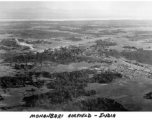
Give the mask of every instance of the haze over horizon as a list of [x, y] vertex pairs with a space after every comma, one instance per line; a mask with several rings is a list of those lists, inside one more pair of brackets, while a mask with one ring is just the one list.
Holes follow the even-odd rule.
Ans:
[[41, 2], [43, 1], [26, 1], [22, 2], [18, 1], [14, 2], [10, 1], [4, 2], [0, 1], [0, 19], [61, 19], [59, 20], [68, 19], [143, 19], [147, 20], [152, 19], [152, 1], [47, 1]]

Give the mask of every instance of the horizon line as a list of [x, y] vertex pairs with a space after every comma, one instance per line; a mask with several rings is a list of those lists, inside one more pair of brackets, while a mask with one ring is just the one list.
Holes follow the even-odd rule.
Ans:
[[8, 18], [6, 19], [7, 18], [2, 19], [4, 18], [0, 19], [0, 23], [1, 22], [5, 21], [3, 22], [8, 21], [85, 21], [100, 20], [148, 20], [146, 21], [152, 20], [152, 18], [148, 19], [140, 18], [135, 18], [137, 19], [133, 18], [85, 18], [71, 19], [31, 19], [33, 18], [29, 19], [21, 19], [23, 18], [15, 19]]

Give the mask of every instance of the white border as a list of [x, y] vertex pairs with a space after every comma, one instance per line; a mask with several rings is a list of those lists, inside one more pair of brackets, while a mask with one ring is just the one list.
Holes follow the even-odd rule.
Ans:
[[[90, 113], [92, 116], [96, 114], [99, 115], [101, 113], [114, 113], [116, 114], [116, 118], [100, 118], [96, 117], [88, 118], [89, 119], [108, 119], [125, 120], [137, 120], [135, 119], [140, 120], [138, 119], [152, 120], [152, 112], [5, 112], [1, 111], [0, 114], [0, 120], [26, 120], [31, 118], [28, 117], [30, 117], [31, 114], [47, 114], [51, 113], [58, 114], [64, 114], [64, 117], [61, 119], [66, 120], [70, 118], [66, 117], [69, 115], [67, 114], [74, 113]], [[152, 1], [152, 0], [44, 0], [47, 1]], [[52, 119], [52, 118], [33, 118], [32, 118], [31, 119], [31, 120], [35, 120], [50, 119]], [[44, 1], [42, 0], [14, 0], [17, 1]], [[0, 0], [0, 2], [11, 1], [15, 1], [13, 0]], [[77, 119], [88, 119], [86, 118], [74, 118]], [[54, 119], [55, 119], [54, 117], [53, 120]], [[72, 119], [74, 119], [73, 117]]]

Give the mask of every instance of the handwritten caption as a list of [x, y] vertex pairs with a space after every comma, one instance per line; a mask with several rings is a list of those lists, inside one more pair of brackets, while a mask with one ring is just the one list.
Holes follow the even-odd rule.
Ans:
[[29, 118], [53, 118], [62, 119], [63, 117], [70, 118], [91, 118], [95, 117], [102, 118], [115, 118], [116, 116], [116, 114], [114, 113], [100, 113], [96, 114], [90, 113], [83, 113], [73, 114], [71, 113], [67, 115], [62, 114], [58, 114], [50, 113], [48, 114], [31, 114]]

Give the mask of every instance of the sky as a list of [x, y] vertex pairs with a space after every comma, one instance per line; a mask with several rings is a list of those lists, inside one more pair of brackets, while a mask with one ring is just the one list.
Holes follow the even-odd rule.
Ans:
[[21, 1], [13, 1], [9, 1], [3, 2], [5, 1], [0, 1], [0, 19], [152, 19], [152, 1], [47, 1], [41, 2], [43, 1]]

